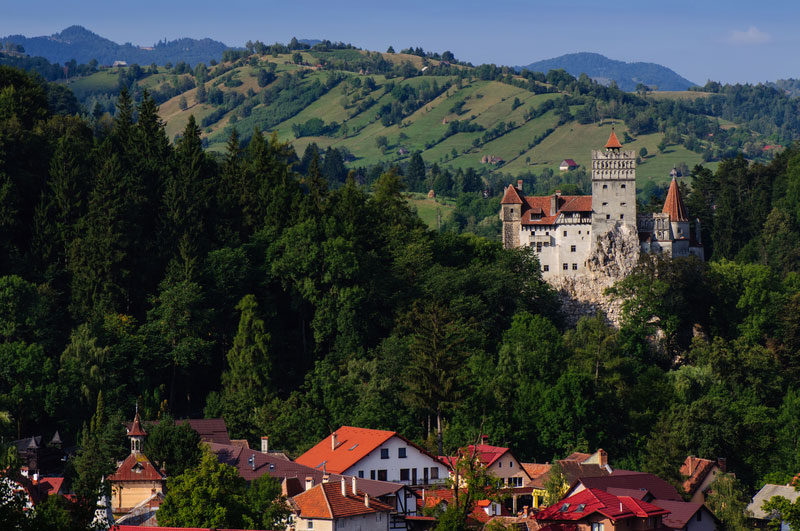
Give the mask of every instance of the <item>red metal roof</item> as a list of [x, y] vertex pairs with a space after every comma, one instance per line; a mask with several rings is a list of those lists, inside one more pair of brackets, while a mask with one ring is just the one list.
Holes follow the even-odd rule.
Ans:
[[613, 128], [608, 140], [605, 146], [606, 149], [617, 149], [622, 148], [622, 144], [619, 141], [617, 137]]
[[298, 509], [302, 518], [310, 518], [333, 519], [382, 512], [392, 512], [393, 508], [373, 498], [369, 499], [369, 508], [365, 503], [365, 493], [357, 488], [357, 495], [352, 494], [350, 482], [344, 481], [347, 495], [343, 496], [341, 490], [341, 482], [335, 482], [323, 483], [295, 496], [292, 500]]
[[681, 501], [682, 497], [678, 493], [674, 486], [653, 474], [647, 473], [627, 473], [620, 475], [614, 474], [602, 477], [580, 477], [578, 481], [586, 488], [599, 489], [607, 491], [612, 488], [621, 489], [630, 489], [648, 492], [655, 498], [670, 500]]
[[501, 204], [522, 204], [523, 202], [520, 197], [515, 187], [510, 184], [506, 190], [502, 199]]
[[562, 161], [562, 165], [565, 164], [566, 164], [571, 167], [573, 166], [577, 166], [577, 163], [572, 159], [565, 159]]
[[167, 479], [144, 454], [138, 453], [132, 453], [126, 458], [118, 468], [116, 472], [108, 477], [108, 481], [158, 481]]
[[596, 513], [615, 520], [636, 517], [647, 517], [668, 514], [668, 511], [654, 505], [626, 496], [616, 496], [599, 489], [592, 489], [588, 488], [582, 491], [540, 511], [536, 516], [538, 521], [576, 522]]
[[674, 529], [683, 529], [686, 525], [703, 506], [703, 504], [698, 502], [686, 502], [682, 501], [653, 499], [651, 503], [668, 511], [671, 513], [663, 518], [663, 523], [667, 526]]
[[143, 428], [142, 428], [138, 411], [137, 411], [133, 422], [131, 426], [128, 430], [127, 434], [129, 437], [138, 436], [146, 436], [147, 434]]
[[687, 211], [684, 205], [680, 191], [675, 177], [673, 177], [671, 182], [662, 212], [669, 215], [671, 222], [680, 221], [688, 221]]

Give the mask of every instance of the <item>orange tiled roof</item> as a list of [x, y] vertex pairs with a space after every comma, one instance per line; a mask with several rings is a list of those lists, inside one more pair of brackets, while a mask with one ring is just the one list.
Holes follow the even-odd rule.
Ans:
[[684, 205], [680, 191], [675, 177], [673, 177], [671, 182], [662, 212], [669, 215], [671, 222], [682, 221], [688, 221], [687, 211]]
[[622, 144], [619, 141], [617, 137], [613, 128], [608, 140], [605, 146], [606, 149], [617, 149], [622, 148]]
[[681, 475], [687, 477], [683, 485], [685, 491], [691, 495], [698, 489], [706, 477], [717, 464], [716, 462], [708, 459], [699, 458], [692, 456], [688, 456], [681, 467], [680, 470]]
[[551, 212], [551, 202], [552, 196], [526, 196], [521, 218], [521, 225], [551, 225], [555, 224], [559, 212], [592, 212], [592, 196], [566, 196], [562, 195], [557, 198], [557, 212]]
[[145, 455], [140, 453], [136, 454], [132, 453], [126, 458], [118, 468], [116, 472], [108, 477], [108, 481], [157, 481], [166, 479], [165, 475], [161, 473]]
[[350, 482], [345, 482], [347, 496], [342, 495], [340, 482], [330, 482], [318, 485], [294, 497], [293, 502], [297, 507], [302, 518], [333, 519], [382, 512], [389, 512], [394, 511], [392, 507], [372, 498], [369, 501], [370, 507], [365, 506], [365, 493], [357, 488], [357, 494], [353, 496]]
[[506, 190], [502, 199], [501, 204], [522, 204], [523, 202], [514, 186], [510, 184]]

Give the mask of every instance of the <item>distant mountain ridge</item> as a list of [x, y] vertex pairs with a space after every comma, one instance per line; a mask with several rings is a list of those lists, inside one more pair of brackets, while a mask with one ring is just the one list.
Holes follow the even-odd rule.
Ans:
[[684, 90], [697, 84], [686, 79], [667, 67], [655, 63], [639, 62], [629, 63], [622, 61], [610, 59], [600, 54], [587, 52], [580, 52], [540, 61], [519, 68], [533, 71], [546, 72], [556, 69], [563, 69], [572, 75], [576, 77], [583, 73], [599, 82], [609, 84], [613, 79], [622, 90], [633, 91], [639, 83], [662, 90]]
[[101, 64], [111, 64], [115, 61], [125, 61], [130, 64], [148, 65], [154, 63], [161, 65], [183, 61], [192, 65], [199, 62], [207, 63], [212, 59], [220, 61], [224, 50], [229, 49], [224, 43], [207, 38], [199, 39], [184, 38], [156, 43], [153, 47], [141, 47], [128, 43], [120, 45], [81, 26], [75, 25], [49, 36], [27, 37], [23, 35], [11, 35], [0, 38], [2, 42], [9, 41], [23, 46], [27, 55], [43, 57], [54, 63], [65, 63], [73, 59], [80, 63], [87, 63], [94, 58]]

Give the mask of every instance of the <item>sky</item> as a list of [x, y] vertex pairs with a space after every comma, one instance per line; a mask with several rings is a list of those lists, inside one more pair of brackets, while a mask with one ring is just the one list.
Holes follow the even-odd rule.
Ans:
[[293, 37], [349, 42], [364, 49], [384, 51], [391, 45], [397, 50], [411, 46], [431, 51], [452, 51], [458, 59], [480, 64], [523, 65], [573, 52], [596, 52], [616, 60], [654, 62], [668, 67], [695, 83], [704, 84], [708, 79], [725, 83], [747, 82], [754, 83], [800, 76], [800, 2], [784, 0], [765, 2], [735, 0], [597, 1], [449, 0], [347, 1], [292, 0], [268, 1], [141, 0], [124, 2], [116, 0], [0, 0], [0, 36], [15, 34], [31, 36], [50, 35], [76, 23], [115, 42], [149, 46], [162, 39], [210, 37], [231, 46], [242, 46], [246, 41], [287, 42]]

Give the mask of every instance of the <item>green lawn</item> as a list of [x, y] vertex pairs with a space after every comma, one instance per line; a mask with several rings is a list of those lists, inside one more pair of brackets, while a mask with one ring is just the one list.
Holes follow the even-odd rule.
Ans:
[[444, 223], [452, 214], [455, 209], [455, 202], [451, 199], [435, 198], [437, 199], [430, 199], [424, 194], [406, 194], [408, 204], [415, 210], [422, 221], [430, 228], [436, 230], [439, 228], [438, 222]]

